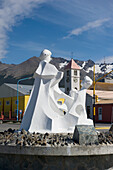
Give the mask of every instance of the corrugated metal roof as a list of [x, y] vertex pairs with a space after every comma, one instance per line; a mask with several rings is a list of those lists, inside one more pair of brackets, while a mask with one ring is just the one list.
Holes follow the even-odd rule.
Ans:
[[[98, 90], [111, 91], [113, 91], [113, 83], [109, 83], [101, 82], [96, 82], [95, 89]], [[92, 89], [93, 88], [93, 84], [92, 84], [89, 89]]]
[[[107, 91], [95, 90], [95, 94], [97, 95], [99, 99], [113, 99], [113, 91]], [[93, 97], [93, 90], [87, 90], [87, 93]]]
[[[30, 94], [31, 91], [33, 86], [31, 85], [25, 85], [19, 84], [18, 89], [19, 92], [25, 95], [28, 94]], [[5, 85], [17, 91], [17, 84], [14, 84], [4, 83]]]

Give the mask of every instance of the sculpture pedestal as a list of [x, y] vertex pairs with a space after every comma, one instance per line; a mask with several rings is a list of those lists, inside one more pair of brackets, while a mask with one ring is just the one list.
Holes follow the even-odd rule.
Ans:
[[75, 141], [79, 144], [81, 145], [86, 144], [86, 145], [89, 144], [98, 144], [98, 138], [97, 134], [93, 125], [76, 125], [75, 128], [73, 138], [74, 142]]

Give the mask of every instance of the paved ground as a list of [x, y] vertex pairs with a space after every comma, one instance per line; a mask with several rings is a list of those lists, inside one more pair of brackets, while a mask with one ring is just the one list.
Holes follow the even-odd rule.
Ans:
[[98, 131], [104, 131], [102, 132], [107, 131], [108, 131], [111, 125], [112, 124], [104, 123], [96, 123], [95, 129]]
[[10, 122], [12, 123], [4, 123], [0, 124], [0, 132], [7, 130], [10, 128], [11, 128], [16, 130], [20, 128], [20, 123], [14, 123]]
[[[6, 123], [0, 124], [0, 132], [7, 130], [10, 128], [15, 129], [16, 130], [20, 128], [20, 123], [13, 123], [9, 122], [11, 123]], [[100, 123], [96, 123], [96, 126], [95, 127], [97, 131], [108, 131], [111, 125], [111, 124]]]

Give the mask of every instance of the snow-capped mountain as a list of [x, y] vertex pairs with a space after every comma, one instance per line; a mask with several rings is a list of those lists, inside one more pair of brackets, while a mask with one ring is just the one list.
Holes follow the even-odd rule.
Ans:
[[[31, 58], [21, 63], [16, 65], [17, 64], [7, 64], [0, 62], [0, 85], [4, 83], [17, 83], [18, 79], [26, 77], [31, 77], [34, 73], [36, 69], [38, 66], [39, 62], [40, 62], [38, 57], [31, 57]], [[82, 79], [87, 75], [91, 78], [93, 79], [93, 70], [94, 62], [91, 60], [85, 61], [75, 60], [76, 63], [80, 66], [81, 70], [81, 79]], [[109, 64], [96, 64], [96, 68], [95, 70], [97, 79], [99, 77], [100, 77], [106, 73], [107, 73], [113, 69], [113, 63]], [[65, 66], [68, 64], [69, 60], [63, 59], [65, 58], [57, 57], [58, 58], [52, 57], [51, 63], [56, 66], [57, 69], [61, 71], [64, 71]], [[31, 80], [27, 80], [20, 83], [24, 84], [33, 84], [33, 79], [29, 79]], [[64, 78], [61, 82], [61, 86], [64, 86]], [[113, 78], [113, 74], [108, 75], [112, 78]]]
[[[86, 75], [93, 79], [93, 75], [94, 65], [95, 64], [95, 69], [96, 79], [103, 76], [104, 74], [109, 73], [112, 69], [113, 71], [113, 63], [105, 64], [107, 63], [96, 64], [91, 60], [86, 61], [82, 61], [76, 60], [74, 61], [80, 66], [81, 70], [81, 78], [82, 80], [85, 75]], [[62, 63], [59, 63], [59, 67], [60, 69], [62, 68], [63, 70], [64, 66], [65, 66], [67, 65], [69, 61], [66, 61]], [[113, 72], [106, 77], [110, 77], [113, 78]]]

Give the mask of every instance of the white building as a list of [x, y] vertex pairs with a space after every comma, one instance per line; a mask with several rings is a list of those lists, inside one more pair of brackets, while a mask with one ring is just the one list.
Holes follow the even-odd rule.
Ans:
[[106, 77], [105, 79], [104, 77], [104, 82], [107, 83], [113, 83], [113, 79], [110, 77]]
[[65, 72], [64, 70], [65, 74], [65, 93], [68, 94], [69, 94], [69, 91], [73, 89], [81, 90], [80, 89], [80, 68], [75, 62], [72, 58], [71, 60], [65, 68]]

